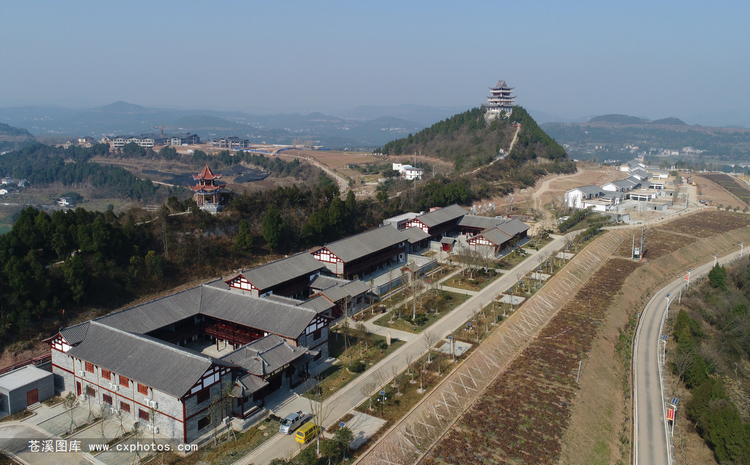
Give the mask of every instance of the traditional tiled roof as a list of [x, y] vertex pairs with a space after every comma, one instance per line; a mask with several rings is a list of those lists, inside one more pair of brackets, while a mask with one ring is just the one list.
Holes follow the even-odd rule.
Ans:
[[418, 220], [429, 227], [434, 227], [449, 222], [456, 221], [466, 214], [468, 212], [456, 204], [455, 204], [415, 217]]
[[312, 275], [326, 266], [314, 258], [307, 252], [303, 252], [289, 257], [247, 270], [240, 271], [240, 273], [249, 282], [262, 291], [291, 280], [307, 275]]
[[392, 227], [379, 227], [379, 228], [355, 235], [326, 245], [325, 247], [339, 258], [345, 262], [350, 262], [381, 250], [398, 244], [405, 241], [401, 233]]
[[248, 344], [222, 357], [223, 361], [235, 364], [243, 368], [253, 375], [262, 376], [269, 374], [290, 363], [308, 353], [308, 348], [301, 346], [293, 346], [289, 344], [283, 339], [273, 335], [269, 335]]
[[480, 235], [489, 241], [496, 245], [500, 245], [510, 240], [512, 236], [508, 234], [497, 228], [494, 228], [481, 232], [478, 236]]
[[210, 167], [206, 164], [204, 168], [198, 176], [193, 175], [193, 180], [210, 180], [222, 178], [223, 174], [217, 174], [219, 175], [214, 174]]
[[190, 389], [213, 364], [229, 367], [237, 367], [237, 365], [207, 356], [195, 351], [140, 334], [134, 334], [107, 326], [94, 320], [90, 322], [90, 326], [84, 339], [79, 344], [68, 351], [67, 355], [87, 361], [137, 382], [176, 397], [183, 397]]
[[530, 226], [515, 218], [513, 218], [504, 221], [496, 226], [496, 228], [511, 236], [515, 236], [526, 231], [530, 228]]
[[224, 290], [209, 286], [202, 286], [203, 291], [201, 297], [201, 314], [250, 327], [289, 338], [295, 338], [299, 337], [317, 314], [316, 311], [300, 306], [295, 306], [263, 298], [258, 298], [232, 290]]
[[430, 235], [419, 228], [409, 228], [404, 230], [400, 231], [404, 237], [406, 241], [412, 244], [419, 242], [430, 237]]

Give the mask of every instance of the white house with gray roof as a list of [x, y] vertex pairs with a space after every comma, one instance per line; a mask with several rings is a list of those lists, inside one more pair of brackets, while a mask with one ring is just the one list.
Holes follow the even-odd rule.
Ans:
[[569, 208], [584, 209], [584, 201], [598, 198], [604, 196], [605, 194], [604, 190], [600, 187], [596, 185], [589, 185], [575, 188], [568, 191], [564, 194], [564, 202]]

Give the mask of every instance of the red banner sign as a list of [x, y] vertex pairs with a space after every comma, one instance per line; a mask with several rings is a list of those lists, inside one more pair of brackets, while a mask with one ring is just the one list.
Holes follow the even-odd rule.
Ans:
[[667, 410], [667, 419], [670, 421], [674, 421], [674, 416], [675, 410], [671, 408]]

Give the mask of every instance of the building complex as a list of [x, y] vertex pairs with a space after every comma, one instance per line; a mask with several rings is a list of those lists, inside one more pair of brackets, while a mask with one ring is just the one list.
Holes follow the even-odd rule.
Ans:
[[[440, 248], [443, 237], [465, 236], [469, 244], [498, 252], [525, 238], [528, 226], [515, 219], [470, 216], [457, 204], [429, 212], [408, 215], [372, 230], [247, 270], [70, 327], [64, 328], [46, 340], [50, 345], [55, 391], [71, 391], [87, 402], [107, 406], [130, 421], [139, 421], [154, 433], [191, 442], [210, 432], [215, 424], [230, 416], [249, 423], [271, 393], [299, 385], [328, 358], [329, 325], [337, 318], [363, 310], [367, 293], [373, 293], [374, 280], [368, 278], [401, 268], [414, 272], [435, 259], [409, 260], [407, 254], [434, 245]], [[202, 180], [213, 175], [207, 167]], [[389, 283], [377, 287], [391, 289]]]

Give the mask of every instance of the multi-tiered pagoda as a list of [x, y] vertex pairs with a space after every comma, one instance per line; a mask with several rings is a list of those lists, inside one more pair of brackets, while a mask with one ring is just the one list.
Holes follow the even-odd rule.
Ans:
[[214, 174], [207, 163], [201, 173], [197, 176], [193, 175], [193, 179], [199, 182], [197, 185], [191, 187], [195, 192], [194, 197], [200, 208], [213, 213], [217, 213], [220, 208], [220, 194], [225, 191], [226, 183], [218, 180], [223, 176], [220, 174]]
[[485, 106], [485, 119], [490, 120], [498, 117], [504, 111], [507, 118], [512, 112], [512, 108], [515, 101], [515, 96], [511, 94], [513, 87], [509, 87], [504, 80], [500, 80], [495, 87], [489, 88], [491, 93]]

